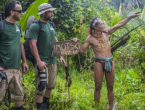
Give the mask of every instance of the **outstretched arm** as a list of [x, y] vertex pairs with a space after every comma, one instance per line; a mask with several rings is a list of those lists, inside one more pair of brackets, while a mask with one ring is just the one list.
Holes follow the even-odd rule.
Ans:
[[128, 17], [121, 21], [117, 24], [112, 27], [106, 29], [104, 30], [108, 32], [108, 34], [111, 34], [121, 27], [123, 26], [133, 18], [138, 17], [140, 15], [138, 14], [142, 12], [138, 12], [136, 13], [135, 13], [132, 15]]
[[85, 42], [83, 46], [80, 50], [81, 55], [82, 54], [88, 49], [90, 42], [89, 44], [89, 40], [88, 37], [85, 41]]

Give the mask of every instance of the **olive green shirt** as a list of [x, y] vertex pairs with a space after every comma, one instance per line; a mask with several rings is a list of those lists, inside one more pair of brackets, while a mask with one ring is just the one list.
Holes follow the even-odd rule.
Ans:
[[[29, 31], [29, 39], [37, 39], [37, 45], [36, 43], [38, 51], [38, 52], [41, 60], [47, 63], [47, 64], [51, 64], [56, 63], [56, 57], [52, 57], [52, 55], [51, 57], [53, 49], [51, 45], [50, 46], [50, 42], [54, 42], [55, 40], [56, 33], [54, 29], [50, 23], [49, 22], [45, 23], [41, 22], [42, 26], [42, 30], [44, 31], [40, 31], [39, 29], [39, 25], [38, 23], [34, 23], [30, 26]], [[40, 32], [40, 37], [39, 34], [39, 30]]]
[[[2, 36], [0, 33], [0, 54], [2, 57], [2, 62], [0, 62], [0, 66], [4, 68], [11, 69], [20, 69], [21, 63], [21, 46], [20, 42], [21, 36], [22, 35], [21, 32], [20, 28], [18, 27], [16, 23], [10, 23], [5, 20], [3, 20], [4, 26], [4, 31]], [[1, 28], [1, 21], [0, 23], [0, 30]]]

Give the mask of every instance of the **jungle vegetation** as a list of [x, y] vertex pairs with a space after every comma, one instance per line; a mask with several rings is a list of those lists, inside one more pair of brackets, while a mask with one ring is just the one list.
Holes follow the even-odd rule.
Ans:
[[[97, 16], [98, 18], [102, 19], [106, 27], [110, 27], [116, 24], [121, 20], [127, 17], [136, 12], [141, 11], [140, 17], [133, 19], [124, 26], [111, 35], [109, 37], [111, 44], [112, 44], [128, 32], [138, 26], [139, 27], [128, 34], [130, 37], [126, 44], [117, 49], [113, 54], [114, 58], [113, 59], [115, 63], [115, 83], [114, 87], [115, 97], [115, 102], [114, 102], [116, 110], [145, 110], [145, 22], [145, 0], [19, 0], [22, 4], [24, 13], [19, 23], [22, 29], [24, 36], [28, 17], [33, 14], [38, 20], [40, 16], [36, 16], [38, 10], [38, 6], [42, 3], [50, 3], [53, 7], [57, 8], [53, 20], [56, 26], [57, 36], [60, 41], [67, 40], [71, 39], [75, 37], [79, 38], [81, 43], [83, 44], [85, 39], [88, 35], [89, 24], [91, 19]], [[98, 106], [95, 105], [93, 97], [94, 89], [93, 64], [87, 67], [87, 69], [83, 69], [83, 67], [93, 60], [94, 56], [93, 49], [89, 48], [86, 53], [82, 55], [78, 54], [69, 56], [69, 71], [72, 81], [71, 87], [69, 88], [67, 87], [67, 83], [65, 79], [66, 75], [65, 72], [65, 68], [59, 64], [59, 59], [57, 64], [58, 68], [56, 88], [53, 90], [50, 101], [50, 110], [108, 110], [108, 105], [107, 92], [105, 78], [104, 78], [102, 86], [101, 94], [101, 98], [100, 102]], [[29, 74], [23, 74], [22, 81], [23, 86], [24, 90], [24, 107], [28, 110], [36, 110], [34, 98], [35, 87], [34, 84], [34, 69], [32, 64], [28, 61], [30, 69]], [[10, 0], [0, 0], [0, 10], [3, 11], [5, 4]], [[8, 108], [4, 106], [4, 101], [0, 107], [0, 110], [8, 110]], [[11, 109], [15, 105], [11, 102]], [[69, 94], [68, 89], [71, 89]], [[24, 39], [22, 38], [22, 39], [24, 43]], [[141, 26], [138, 25], [142, 24]], [[66, 58], [66, 56], [63, 57]]]

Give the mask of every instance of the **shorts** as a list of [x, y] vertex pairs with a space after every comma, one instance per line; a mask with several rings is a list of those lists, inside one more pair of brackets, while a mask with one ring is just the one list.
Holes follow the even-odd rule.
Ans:
[[[21, 72], [21, 70], [19, 69], [4, 69], [5, 74], [6, 72], [8, 82], [11, 95], [11, 100], [14, 101], [22, 101], [23, 99], [23, 90], [21, 82], [21, 75], [22, 77]], [[7, 88], [6, 83], [7, 83], [6, 80], [2, 80], [2, 82], [0, 82], [0, 101], [2, 101], [4, 95], [6, 90], [6, 86]]]
[[47, 65], [46, 69], [47, 85], [45, 89], [43, 91], [39, 91], [38, 88], [39, 83], [40, 85], [40, 79], [39, 79], [37, 66], [35, 63], [35, 83], [36, 89], [35, 93], [36, 95], [40, 95], [40, 96], [44, 95], [46, 88], [48, 89], [54, 89], [55, 88], [56, 80], [57, 76], [56, 78], [57, 70], [57, 65], [55, 62], [54, 64], [48, 65]]

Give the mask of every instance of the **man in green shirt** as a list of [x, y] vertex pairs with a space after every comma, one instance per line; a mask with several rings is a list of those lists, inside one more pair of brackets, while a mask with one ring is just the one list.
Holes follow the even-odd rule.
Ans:
[[[26, 61], [24, 49], [23, 45], [21, 41], [21, 37], [22, 35], [21, 31], [19, 27], [16, 23], [16, 21], [20, 20], [23, 13], [22, 10], [22, 6], [21, 8], [20, 2], [16, 1], [11, 1], [7, 3], [5, 7], [5, 13], [6, 19], [2, 21], [4, 25], [4, 31], [2, 36], [0, 33], [0, 54], [2, 58], [2, 60], [0, 63], [0, 71], [4, 71], [6, 73], [8, 82], [9, 84], [9, 88], [11, 93], [11, 97], [15, 104], [16, 108], [16, 110], [24, 110], [23, 105], [22, 107], [23, 93], [23, 89], [21, 83], [21, 69], [20, 71], [21, 65], [21, 57], [22, 55], [23, 63], [23, 70], [25, 73], [28, 72], [28, 66]], [[6, 81], [4, 80], [3, 79], [0, 83], [0, 101], [2, 101], [5, 90]]]
[[[29, 42], [31, 51], [36, 61], [35, 68], [35, 78], [36, 84], [35, 99], [37, 107], [40, 110], [49, 109], [49, 100], [52, 88], [53, 89], [54, 89], [56, 81], [56, 69], [57, 71], [56, 62], [56, 58], [51, 56], [53, 49], [50, 44], [50, 42], [58, 41], [56, 37], [56, 33], [54, 28], [51, 22], [53, 15], [53, 10], [56, 10], [51, 5], [47, 3], [44, 3], [40, 5], [38, 9], [39, 11], [38, 15], [40, 15], [40, 20], [39, 20], [42, 26], [42, 31], [39, 36], [39, 25], [38, 23], [34, 23], [30, 26], [29, 31]], [[40, 73], [41, 72], [45, 72], [46, 70], [46, 81], [45, 79], [41, 79], [44, 81], [45, 80], [47, 84], [46, 85], [46, 89], [40, 90], [39, 85], [41, 86], [41, 82], [39, 77], [41, 76]], [[65, 62], [63, 58], [61, 57], [60, 56], [60, 61], [62, 65], [65, 65]], [[45, 77], [45, 74], [44, 75]]]

